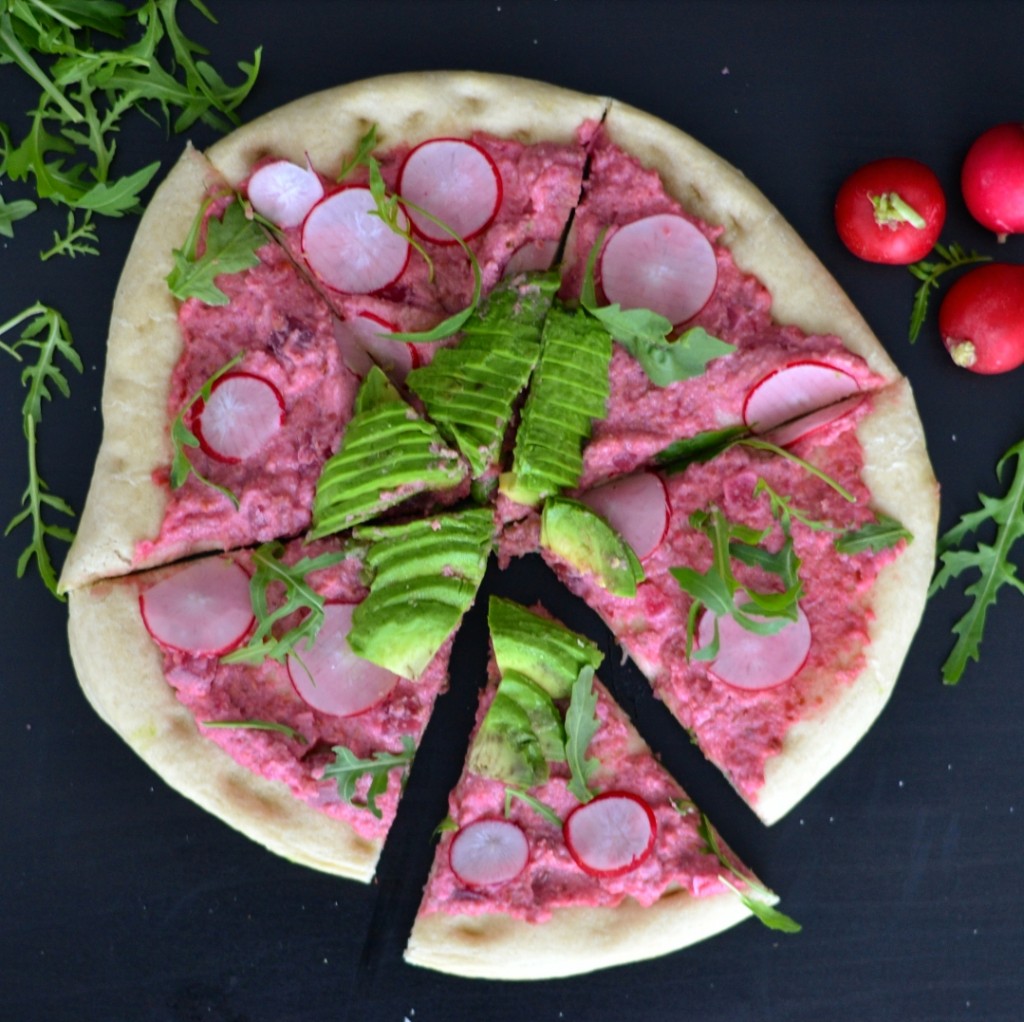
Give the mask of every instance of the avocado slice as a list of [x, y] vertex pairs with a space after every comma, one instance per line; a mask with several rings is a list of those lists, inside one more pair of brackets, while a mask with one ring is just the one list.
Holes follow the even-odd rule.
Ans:
[[565, 760], [565, 731], [561, 714], [548, 693], [525, 676], [510, 671], [501, 678], [498, 693], [513, 700], [526, 714], [531, 728], [538, 741], [546, 762], [561, 762]]
[[537, 736], [532, 729], [529, 713], [515, 700], [498, 689], [473, 741], [467, 761], [468, 768], [473, 772], [517, 787], [528, 788], [544, 782], [548, 776], [548, 765]]
[[631, 597], [636, 595], [637, 586], [644, 578], [643, 570], [634, 551], [603, 518], [586, 505], [566, 497], [550, 497], [545, 501], [541, 521], [541, 545], [579, 571], [589, 573], [603, 589], [616, 596]]

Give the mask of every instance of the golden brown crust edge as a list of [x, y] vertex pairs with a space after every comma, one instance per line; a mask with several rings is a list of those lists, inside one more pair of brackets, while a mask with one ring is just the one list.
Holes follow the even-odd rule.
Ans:
[[677, 888], [646, 908], [630, 898], [613, 907], [574, 907], [555, 910], [551, 918], [540, 925], [498, 914], [466, 915], [427, 914], [416, 917], [404, 957], [409, 963], [460, 976], [506, 980], [535, 980], [575, 975], [661, 956], [703, 940], [751, 916], [749, 911], [732, 891], [699, 898]]
[[381, 76], [341, 85], [297, 99], [254, 120], [211, 147], [205, 155], [233, 185], [243, 181], [256, 161], [271, 155], [302, 164], [307, 156], [318, 171], [332, 178], [337, 175], [343, 159], [351, 155], [357, 142], [376, 124], [379, 149], [445, 135], [464, 137], [478, 130], [528, 143], [543, 141], [567, 143], [573, 141], [584, 120], [601, 120], [608, 100], [524, 78], [467, 71], [430, 71]]
[[287, 859], [326, 872], [366, 882], [372, 878], [382, 843], [365, 840], [342, 821], [325, 816], [294, 797], [285, 785], [264, 779], [237, 764], [228, 754], [200, 734], [189, 711], [179, 703], [164, 676], [160, 653], [145, 630], [139, 609], [137, 585], [131, 580], [104, 581], [69, 593], [69, 637], [73, 662], [83, 691], [96, 711], [167, 784], [245, 835]]

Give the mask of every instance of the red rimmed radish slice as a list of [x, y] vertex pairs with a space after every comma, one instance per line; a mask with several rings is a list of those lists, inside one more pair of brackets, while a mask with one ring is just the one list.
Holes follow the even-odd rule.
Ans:
[[194, 419], [194, 429], [202, 449], [214, 459], [227, 463], [237, 463], [256, 455], [283, 425], [285, 412], [283, 397], [275, 385], [263, 377], [246, 372], [232, 372], [220, 377], [213, 386], [208, 400], [197, 403]]
[[661, 477], [651, 471], [641, 471], [592, 489], [581, 496], [581, 501], [606, 519], [641, 560], [649, 556], [661, 543], [667, 531], [670, 517], [668, 493]]
[[657, 830], [656, 820], [652, 809], [641, 797], [627, 792], [607, 792], [574, 809], [563, 824], [564, 837], [570, 853], [583, 870], [591, 875], [607, 877], [618, 876], [638, 867], [649, 855], [653, 847]]
[[[420, 207], [442, 222], [465, 241], [486, 229], [496, 215], [501, 203], [503, 191], [500, 173], [492, 158], [480, 146], [465, 140], [439, 137], [420, 144], [409, 152], [401, 169], [397, 187], [398, 194], [404, 199]], [[456, 244], [456, 239], [414, 209], [407, 209], [416, 231], [429, 240], [441, 244]]]
[[504, 278], [512, 277], [518, 273], [544, 271], [550, 269], [558, 250], [559, 244], [556, 239], [529, 240], [515, 250], [505, 268], [503, 274]]
[[250, 598], [250, 577], [240, 565], [226, 558], [208, 558], [190, 564], [142, 592], [139, 599], [143, 622], [150, 635], [161, 645], [195, 655], [219, 656], [237, 647], [248, 634], [255, 620]]
[[757, 433], [763, 434], [782, 424], [840, 401], [860, 391], [858, 381], [843, 369], [825, 362], [807, 360], [794, 362], [770, 372], [755, 383], [746, 396], [742, 412], [744, 424]]
[[519, 875], [525, 867], [529, 858], [528, 840], [520, 827], [511, 821], [495, 819], [482, 819], [462, 827], [455, 835], [449, 848], [449, 863], [457, 878], [466, 885], [475, 887], [505, 883]]
[[644, 308], [660, 314], [676, 325], [689, 320], [701, 310], [713, 293], [717, 280], [717, 258], [712, 244], [696, 226], [683, 217], [673, 214], [658, 214], [638, 220], [619, 228], [606, 241], [600, 259], [601, 285], [610, 304], [618, 303], [623, 309]]
[[788, 446], [840, 419], [848, 414], [860, 404], [864, 397], [861, 392], [784, 424], [766, 434], [764, 438], [782, 447]]
[[324, 606], [324, 621], [311, 646], [305, 641], [287, 659], [287, 670], [298, 695], [315, 710], [338, 716], [351, 716], [361, 713], [382, 701], [398, 683], [398, 676], [357, 656], [350, 648], [347, 640], [355, 604], [329, 603]]
[[285, 160], [275, 160], [258, 168], [251, 176], [246, 187], [248, 198], [257, 212], [279, 227], [286, 228], [299, 227], [311, 209], [324, 195], [323, 183], [310, 165], [304, 168]]
[[[381, 290], [401, 275], [409, 259], [410, 245], [406, 238], [392, 230], [375, 212], [376, 206], [368, 186], [348, 186], [332, 193], [313, 206], [302, 225], [301, 246], [303, 255], [311, 269], [324, 284], [337, 291], [350, 294], [368, 294]], [[403, 212], [398, 212], [398, 226], [405, 231], [408, 223]]]
[[337, 322], [335, 331], [346, 365], [360, 376], [364, 376], [372, 364], [377, 364], [392, 378], [404, 380], [409, 371], [419, 365], [420, 360], [415, 346], [408, 342], [392, 341], [381, 335], [398, 332], [398, 326], [372, 313], [363, 311], [351, 319]]
[[777, 632], [767, 635], [754, 632], [743, 627], [731, 616], [718, 618], [710, 611], [703, 613], [697, 629], [697, 646], [703, 649], [713, 643], [715, 626], [717, 620], [719, 648], [718, 654], [709, 664], [710, 673], [719, 680], [734, 687], [752, 691], [773, 688], [787, 681], [800, 671], [807, 659], [811, 643], [811, 632], [808, 620], [802, 609], [798, 608], [796, 620], [788, 622]]

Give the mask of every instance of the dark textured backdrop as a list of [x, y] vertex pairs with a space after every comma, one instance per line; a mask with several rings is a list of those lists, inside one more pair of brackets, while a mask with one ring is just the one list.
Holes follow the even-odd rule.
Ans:
[[[704, 944], [657, 961], [564, 981], [507, 985], [450, 979], [404, 966], [400, 955], [431, 853], [429, 838], [458, 770], [485, 658], [479, 619], [455, 651], [453, 691], [432, 724], [398, 824], [375, 884], [367, 888], [304, 870], [269, 855], [166, 788], [94, 715], [77, 689], [64, 639], [65, 609], [32, 577], [14, 581], [20, 534], [0, 540], [4, 709], [0, 716], [0, 1020], [289, 1022], [328, 1019], [392, 1022], [462, 1019], [594, 1022], [649, 1019], [1010, 1022], [1021, 1018], [1024, 987], [1024, 812], [1020, 736], [1024, 702], [1018, 646], [1024, 607], [1019, 594], [1006, 592], [991, 616], [982, 656], [955, 690], [943, 687], [939, 672], [964, 598], [954, 589], [931, 602], [895, 693], [880, 721], [846, 761], [782, 822], [765, 830], [679, 734], [628, 667], [609, 679], [643, 731], [737, 850], [781, 895], [783, 907], [805, 926], [800, 936], [776, 935], [751, 921]], [[951, 209], [944, 238], [1024, 263], [1024, 241], [1012, 238], [1002, 249], [968, 218], [958, 194], [958, 169], [967, 146], [985, 127], [1024, 115], [1019, 63], [1024, 11], [1019, 3], [603, 2], [520, 0], [421, 2], [222, 0], [211, 4], [221, 23], [207, 30], [187, 9], [182, 14], [224, 72], [264, 43], [264, 72], [243, 111], [248, 118], [310, 91], [383, 72], [460, 67], [513, 73], [620, 98], [680, 126], [739, 166], [787, 216], [852, 296], [914, 386], [943, 491], [943, 528], [996, 486], [995, 460], [1024, 434], [1023, 372], [983, 379], [953, 369], [940, 349], [933, 313], [916, 347], [905, 339], [914, 282], [906, 271], [858, 264], [839, 244], [830, 221], [833, 196], [844, 175], [870, 159], [901, 153], [929, 162], [946, 187]], [[87, 367], [69, 399], [48, 405], [40, 434], [43, 479], [80, 509], [101, 431], [98, 410], [106, 319], [135, 221], [101, 225], [103, 256], [40, 264], [35, 255], [64, 217], [46, 212], [0, 243], [0, 323], [37, 297], [64, 310]], [[0, 446], [0, 521], [13, 514], [25, 479], [16, 366], [0, 352], [4, 445]], [[493, 585], [524, 598], [544, 593], [553, 611], [607, 641], [585, 608], [554, 590], [539, 568], [524, 564]], [[183, 143], [143, 122], [121, 140], [136, 166], [158, 157], [167, 168]], [[21, 133], [32, 92], [7, 66], [0, 69], [0, 118]]]

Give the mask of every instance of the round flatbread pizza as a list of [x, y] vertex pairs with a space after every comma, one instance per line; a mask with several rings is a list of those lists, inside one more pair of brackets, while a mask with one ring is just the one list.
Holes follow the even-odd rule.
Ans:
[[[766, 824], [781, 818], [851, 750], [885, 706], [919, 622], [933, 563], [939, 499], [910, 387], [842, 290], [769, 201], [737, 170], [679, 129], [617, 101], [505, 76], [437, 72], [381, 77], [308, 96], [242, 127], [203, 154], [189, 147], [155, 194], [141, 222], [115, 297], [103, 383], [104, 434], [79, 532], [63, 570], [73, 656], [83, 689], [102, 717], [172, 786], [279, 855], [344, 876], [370, 880], [435, 702], [446, 690], [448, 654], [490, 562], [540, 556], [596, 612], [680, 723], [679, 742], [695, 741]], [[497, 656], [409, 949], [409, 960], [447, 971], [512, 978], [579, 972], [672, 951], [730, 925], [774, 900], [661, 768], [585, 662], [552, 668], [549, 626], [519, 619], [490, 632]], [[559, 891], [525, 879], [557, 862]], [[623, 849], [607, 839], [622, 829], [636, 844]]]

